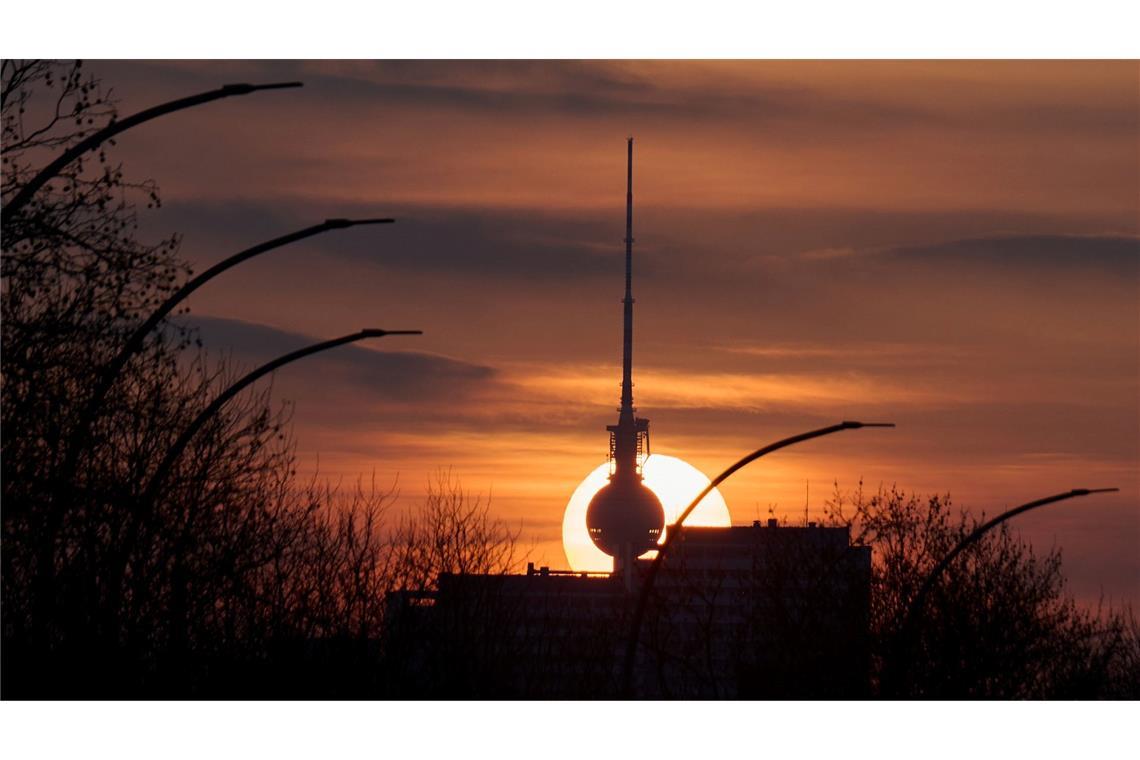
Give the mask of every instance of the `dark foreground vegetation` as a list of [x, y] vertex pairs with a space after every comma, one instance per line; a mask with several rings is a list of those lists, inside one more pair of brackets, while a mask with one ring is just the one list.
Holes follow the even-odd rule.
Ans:
[[[584, 634], [574, 688], [505, 677], [508, 660], [523, 668], [497, 635], [510, 611], [473, 599], [449, 625], [420, 631], [392, 604], [437, 592], [441, 573], [499, 575], [518, 569], [517, 534], [491, 518], [488, 507], [442, 474], [423, 504], [404, 514], [391, 512], [392, 492], [362, 485], [340, 490], [295, 478], [287, 415], [263, 392], [251, 392], [230, 403], [199, 432], [159, 488], [148, 488], [159, 462], [192, 419], [235, 378], [234, 369], [204, 353], [193, 334], [169, 324], [153, 332], [89, 416], [89, 401], [103, 371], [138, 324], [187, 277], [177, 238], [144, 243], [136, 235], [138, 209], [160, 205], [152, 182], [132, 180], [113, 159], [109, 144], [67, 166], [4, 224], [2, 334], [2, 686], [4, 698], [224, 697], [228, 698], [614, 696], [625, 606], [615, 604], [612, 624]], [[865, 679], [846, 696], [1069, 698], [1136, 697], [1140, 677], [1139, 629], [1130, 614], [1082, 611], [1065, 597], [1058, 553], [1038, 557], [1008, 532], [996, 532], [961, 558], [934, 590], [912, 634], [900, 635], [901, 620], [921, 578], [974, 524], [940, 498], [925, 500], [890, 491], [833, 499], [831, 522], [851, 525], [854, 540], [874, 549]], [[3, 198], [6, 205], [42, 166], [116, 115], [104, 88], [77, 64], [3, 62]], [[802, 697], [793, 671], [751, 694]]]

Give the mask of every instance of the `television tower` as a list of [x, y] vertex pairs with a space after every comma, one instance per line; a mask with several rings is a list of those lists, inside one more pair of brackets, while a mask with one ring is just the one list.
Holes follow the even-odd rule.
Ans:
[[598, 548], [615, 559], [614, 572], [625, 574], [627, 587], [631, 586], [633, 560], [656, 545], [664, 527], [664, 511], [659, 498], [644, 484], [641, 467], [649, 452], [649, 420], [636, 417], [632, 394], [632, 362], [633, 300], [632, 293], [633, 138], [629, 137], [627, 145], [627, 185], [625, 253], [625, 292], [623, 300], [623, 366], [621, 400], [617, 425], [606, 426], [610, 434], [609, 457], [612, 466], [609, 482], [595, 494], [587, 509], [586, 522], [591, 539]]

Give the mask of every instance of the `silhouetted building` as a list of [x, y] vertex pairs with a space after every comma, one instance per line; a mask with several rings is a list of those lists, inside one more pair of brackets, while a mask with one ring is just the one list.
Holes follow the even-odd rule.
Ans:
[[[771, 520], [733, 527], [682, 527], [664, 562], [654, 587], [654, 607], [643, 631], [639, 665], [639, 694], [663, 696], [754, 697], [849, 697], [862, 695], [867, 689], [871, 548], [851, 545], [847, 527], [787, 526]], [[648, 560], [638, 562], [647, 569]]]
[[[780, 526], [774, 522], [725, 528], [683, 527], [658, 576], [634, 667], [635, 694], [647, 697], [729, 698], [734, 697], [857, 697], [867, 691], [870, 549], [851, 545], [847, 528]], [[388, 601], [394, 639], [387, 649], [405, 668], [405, 689], [423, 688], [423, 696], [532, 697], [616, 697], [634, 600], [621, 576], [577, 573], [530, 567], [525, 575], [442, 575], [435, 593], [395, 594]], [[630, 571], [637, 587], [650, 562], [640, 559]]]

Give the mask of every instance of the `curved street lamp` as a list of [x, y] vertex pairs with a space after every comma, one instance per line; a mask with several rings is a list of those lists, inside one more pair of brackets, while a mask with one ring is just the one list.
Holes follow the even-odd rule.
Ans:
[[[988, 532], [997, 526], [1018, 515], [1049, 504], [1097, 493], [1116, 492], [1120, 489], [1115, 487], [1091, 489], [1079, 488], [1033, 501], [1006, 511], [978, 527], [963, 539], [932, 568], [909, 605], [898, 635], [902, 663], [900, 672], [891, 672], [888, 678], [888, 689], [897, 685], [897, 679], [905, 675], [908, 666], [914, 628], [923, 609], [927, 597], [937, 581], [953, 561], [965, 550], [977, 542]], [[892, 671], [901, 666], [896, 666]]]
[[421, 330], [400, 330], [364, 329], [359, 332], [311, 345], [280, 357], [262, 365], [246, 375], [219, 394], [189, 425], [170, 448], [154, 472], [144, 493], [143, 504], [150, 505], [165, 481], [170, 469], [180, 456], [196, 433], [230, 400], [244, 389], [265, 375], [283, 366], [308, 356], [347, 344], [370, 338], [378, 338], [390, 335], [422, 335]]
[[808, 440], [847, 430], [871, 427], [895, 427], [894, 423], [866, 423], [854, 421], [844, 421], [837, 424], [780, 440], [755, 451], [736, 462], [710, 482], [679, 516], [671, 530], [667, 532], [666, 539], [657, 549], [657, 554], [642, 585], [635, 610], [627, 643], [623, 671], [623, 692], [628, 699], [631, 695], [633, 665], [643, 620], [650, 592], [668, 549], [677, 535], [683, 522], [709, 493], [730, 476], [748, 464], [774, 451]]
[[143, 347], [146, 338], [177, 306], [202, 285], [231, 268], [251, 258], [286, 245], [329, 231], [357, 226], [395, 223], [391, 218], [353, 219], [335, 218], [264, 242], [239, 252], [214, 265], [189, 281], [162, 303], [131, 335], [115, 357], [104, 367], [69, 439], [60, 481], [64, 488], [70, 480], [79, 455], [86, 446], [94, 418], [109, 391], [131, 357]]
[[0, 211], [0, 222], [6, 226], [32, 198], [39, 189], [58, 174], [63, 168], [87, 152], [95, 149], [104, 142], [133, 127], [167, 114], [228, 97], [245, 95], [259, 91], [303, 87], [301, 81], [255, 85], [242, 83], [225, 85], [220, 88], [160, 104], [136, 113], [121, 120], [116, 120], [82, 140], [55, 159], [26, 183]]

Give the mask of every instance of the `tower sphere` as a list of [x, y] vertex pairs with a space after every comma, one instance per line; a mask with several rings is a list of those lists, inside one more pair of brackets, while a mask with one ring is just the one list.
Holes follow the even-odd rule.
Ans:
[[631, 550], [630, 558], [635, 558], [655, 547], [664, 527], [665, 517], [664, 509], [658, 497], [635, 475], [616, 475], [595, 494], [587, 509], [586, 522], [591, 540], [602, 551], [611, 556], [619, 556], [627, 543]]

